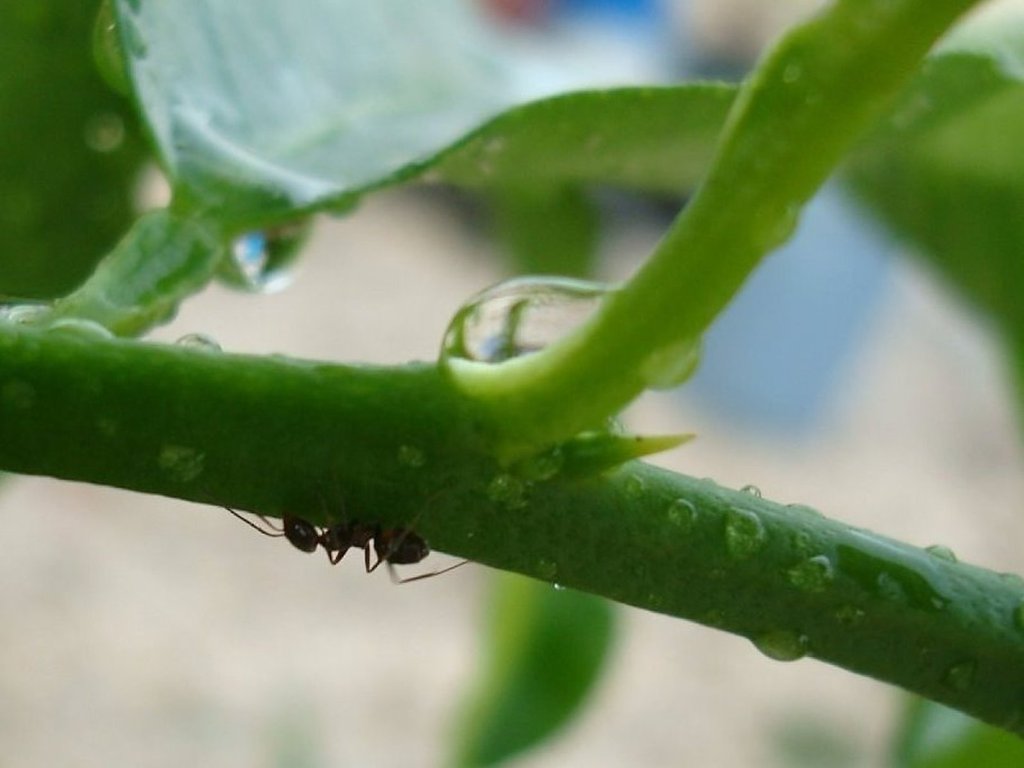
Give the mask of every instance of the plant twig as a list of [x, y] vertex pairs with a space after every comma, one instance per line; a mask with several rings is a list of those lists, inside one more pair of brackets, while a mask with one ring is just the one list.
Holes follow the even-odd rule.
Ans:
[[490, 409], [490, 416], [509, 453], [527, 452], [537, 445], [566, 438], [614, 414], [662, 375], [675, 358], [683, 357], [766, 254], [784, 241], [793, 229], [802, 206], [829, 175], [849, 146], [876, 120], [907, 81], [936, 39], [964, 12], [980, 0], [837, 0], [812, 20], [786, 34], [745, 83], [732, 108], [708, 176], [646, 264], [624, 287], [610, 295], [591, 322], [543, 351], [497, 365], [458, 361], [451, 369], [455, 383]]
[[[389, 368], [350, 367], [276, 358], [264, 359], [118, 340], [94, 340], [0, 323], [0, 469], [87, 481], [279, 515], [288, 510], [316, 522], [346, 518], [412, 525], [439, 550], [746, 636], [773, 658], [813, 657], [914, 691], [997, 725], [1024, 735], [1024, 581], [950, 560], [822, 517], [804, 507], [790, 507], [634, 462], [598, 478], [533, 481], [507, 473], [489, 455], [479, 412], [431, 364]], [[282, 543], [278, 557], [298, 556]]]

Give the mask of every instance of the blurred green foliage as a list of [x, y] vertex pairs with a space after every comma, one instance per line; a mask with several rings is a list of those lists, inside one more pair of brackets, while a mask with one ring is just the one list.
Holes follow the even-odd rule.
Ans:
[[51, 297], [65, 293], [88, 277], [94, 265], [128, 228], [135, 215], [133, 200], [137, 171], [146, 154], [137, 129], [138, 122], [128, 100], [113, 93], [97, 72], [91, 47], [99, 0], [68, 2], [61, 0], [7, 0], [0, 5], [0, 163], [0, 294], [24, 297]]

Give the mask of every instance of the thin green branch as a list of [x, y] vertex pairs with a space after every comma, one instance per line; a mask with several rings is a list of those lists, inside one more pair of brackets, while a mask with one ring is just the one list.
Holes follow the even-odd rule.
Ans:
[[747, 80], [734, 104], [708, 176], [648, 262], [622, 289], [612, 293], [588, 325], [541, 352], [498, 365], [458, 362], [451, 368], [453, 381], [490, 409], [492, 421], [511, 453], [563, 439], [612, 415], [663, 375], [676, 359], [684, 356], [765, 255], [790, 235], [802, 206], [828, 176], [849, 146], [879, 117], [938, 37], [977, 0], [837, 0], [818, 16], [786, 35]]
[[[481, 436], [481, 413], [432, 366], [369, 368], [247, 357], [119, 340], [89, 341], [65, 334], [0, 324], [0, 469], [88, 481], [280, 515], [287, 510], [318, 522], [341, 517], [415, 526], [436, 548], [477, 561], [698, 622], [750, 638], [772, 657], [793, 659], [804, 654], [920, 693], [996, 725], [1024, 734], [1024, 583], [831, 521], [806, 508], [786, 506], [637, 463], [592, 479], [553, 478], [537, 483], [507, 473], [493, 461]], [[299, 557], [283, 543], [267, 556]]]

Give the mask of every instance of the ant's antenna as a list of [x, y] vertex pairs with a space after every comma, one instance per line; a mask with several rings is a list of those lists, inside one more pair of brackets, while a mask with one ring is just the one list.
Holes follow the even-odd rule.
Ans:
[[270, 537], [281, 537], [285, 535], [282, 529], [275, 528], [265, 516], [254, 513], [272, 530], [266, 530], [251, 521], [235, 510], [226, 506], [223, 508], [250, 527], [264, 535]]

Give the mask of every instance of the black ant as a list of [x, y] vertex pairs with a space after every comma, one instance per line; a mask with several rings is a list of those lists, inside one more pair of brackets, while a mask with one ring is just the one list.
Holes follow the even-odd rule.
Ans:
[[[351, 523], [336, 523], [322, 529], [302, 518], [285, 514], [282, 519], [282, 527], [276, 527], [265, 516], [256, 514], [271, 530], [265, 529], [249, 520], [233, 509], [224, 507], [233, 515], [262, 534], [271, 537], [285, 537], [295, 548], [310, 554], [322, 546], [332, 566], [338, 564], [351, 547], [363, 549], [366, 573], [372, 573], [383, 563], [387, 564], [392, 580], [398, 583], [406, 583], [439, 575], [465, 564], [465, 560], [437, 571], [401, 579], [397, 577], [394, 566], [419, 563], [431, 552], [426, 540], [409, 528], [384, 528], [379, 525], [355, 522]], [[371, 546], [378, 559], [371, 565]]]

